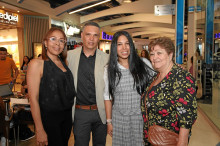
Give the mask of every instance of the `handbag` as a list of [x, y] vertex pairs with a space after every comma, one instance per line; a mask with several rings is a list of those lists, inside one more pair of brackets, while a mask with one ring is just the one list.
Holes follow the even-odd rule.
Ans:
[[178, 134], [167, 129], [158, 125], [152, 125], [154, 126], [150, 126], [148, 130], [148, 141], [154, 146], [176, 146], [178, 142], [179, 135]]
[[[155, 125], [149, 127], [149, 123], [147, 111], [146, 104], [146, 98], [145, 101], [146, 117], [147, 118], [148, 126], [148, 141], [154, 146], [176, 146], [178, 142], [179, 135], [176, 133], [165, 128], [158, 125], [153, 124]], [[152, 87], [155, 81], [155, 79], [151, 84], [149, 88], [145, 97], [147, 97], [149, 91]], [[159, 75], [158, 73], [157, 78]]]

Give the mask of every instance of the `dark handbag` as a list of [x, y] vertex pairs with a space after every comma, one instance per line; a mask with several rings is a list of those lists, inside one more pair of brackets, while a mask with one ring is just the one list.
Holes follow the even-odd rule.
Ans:
[[[149, 123], [147, 111], [146, 104], [146, 100], [145, 98], [145, 103], [146, 115], [148, 123], [148, 141], [154, 146], [176, 146], [178, 142], [179, 135], [178, 134], [167, 129], [158, 125], [153, 124], [155, 125], [149, 127]], [[152, 87], [155, 81], [155, 79], [151, 84], [149, 88], [148, 89], [147, 93], [145, 97], [147, 97], [148, 93], [148, 92]], [[158, 78], [159, 74], [159, 72], [157, 76]]]

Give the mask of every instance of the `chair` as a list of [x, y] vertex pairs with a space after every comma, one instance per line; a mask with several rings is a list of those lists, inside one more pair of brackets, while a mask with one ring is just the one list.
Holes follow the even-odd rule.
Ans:
[[7, 108], [6, 110], [7, 106], [4, 106], [9, 103], [10, 99], [5, 99], [4, 102], [1, 96], [0, 98], [0, 108], [1, 114], [0, 121], [2, 121], [2, 125], [1, 123], [2, 127], [0, 129], [1, 129], [0, 133], [4, 133], [3, 134], [6, 139], [6, 146], [9, 146], [9, 136], [10, 128], [13, 128], [14, 133], [15, 145], [16, 146], [17, 146], [16, 139], [15, 127], [14, 126], [12, 122], [13, 116], [13, 111], [11, 115], [8, 114], [8, 110]]
[[[30, 119], [18, 119], [17, 132], [17, 144], [19, 144], [19, 141], [20, 137], [19, 139], [20, 133], [20, 129], [19, 131], [20, 127], [19, 125], [24, 124], [28, 124], [26, 125], [33, 124], [34, 126], [34, 133], [35, 131], [35, 126], [34, 122], [32, 118], [28, 118]], [[22, 106], [22, 109], [20, 106], [20, 109], [17, 110], [21, 111], [24, 110]], [[27, 110], [26, 112], [30, 112], [29, 114], [31, 115], [31, 111]]]

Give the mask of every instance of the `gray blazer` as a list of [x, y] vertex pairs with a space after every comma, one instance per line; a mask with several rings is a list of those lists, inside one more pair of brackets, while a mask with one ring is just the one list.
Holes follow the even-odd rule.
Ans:
[[[96, 99], [99, 114], [103, 124], [106, 124], [106, 117], [104, 101], [104, 90], [105, 86], [104, 81], [104, 67], [107, 63], [108, 61], [109, 55], [97, 49], [96, 53], [95, 68], [94, 72], [95, 78]], [[76, 91], [77, 92], [78, 71], [78, 67], [81, 53], [82, 48], [81, 47], [70, 51], [68, 51], [67, 56], [68, 66], [70, 69], [73, 75], [74, 79], [74, 83]], [[74, 118], [75, 106], [76, 102], [75, 101], [72, 110], [72, 116], [74, 122]]]

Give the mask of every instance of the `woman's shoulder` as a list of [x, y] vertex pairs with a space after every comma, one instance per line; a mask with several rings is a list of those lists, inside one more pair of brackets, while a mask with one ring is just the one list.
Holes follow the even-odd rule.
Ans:
[[173, 69], [176, 73], [177, 71], [177, 74], [188, 74], [189, 72], [181, 67], [180, 65], [176, 64], [173, 65]]
[[183, 78], [181, 79], [187, 79], [185, 78], [189, 77], [193, 80], [194, 80], [193, 76], [186, 70], [185, 70], [179, 66], [175, 64], [174, 63], [173, 71], [175, 75], [176, 73], [177, 77]]
[[29, 62], [28, 66], [31, 67], [41, 67], [43, 64], [44, 62], [45, 61], [39, 58], [35, 58], [37, 59], [33, 59]]

